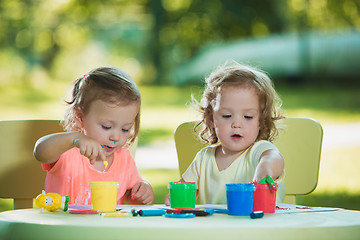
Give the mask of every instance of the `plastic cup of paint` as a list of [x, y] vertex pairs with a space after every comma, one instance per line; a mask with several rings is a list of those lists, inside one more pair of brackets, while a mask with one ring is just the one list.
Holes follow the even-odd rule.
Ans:
[[255, 187], [254, 196], [253, 211], [261, 211], [265, 213], [273, 213], [275, 212], [276, 204], [276, 191], [272, 189], [268, 183], [253, 183]]
[[115, 212], [116, 210], [117, 198], [117, 194], [119, 186], [120, 185], [116, 182], [105, 181], [101, 182], [91, 182], [90, 184], [91, 194], [92, 210], [97, 210], [100, 212]]
[[184, 183], [178, 182], [171, 182], [167, 185], [170, 191], [170, 204], [171, 208], [195, 208], [196, 196], [197, 184], [195, 183], [188, 182]]
[[253, 213], [253, 200], [255, 187], [253, 184], [245, 183], [232, 183], [230, 184], [226, 184], [227, 203], [228, 213], [230, 215], [236, 215], [249, 216], [252, 211]]

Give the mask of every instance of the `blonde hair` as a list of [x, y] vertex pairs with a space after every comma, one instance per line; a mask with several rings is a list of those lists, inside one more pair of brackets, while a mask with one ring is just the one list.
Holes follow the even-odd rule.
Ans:
[[233, 64], [227, 64], [220, 66], [205, 79], [205, 89], [200, 103], [193, 99], [198, 108], [198, 109], [202, 116], [202, 120], [195, 126], [195, 130], [199, 133], [201, 139], [209, 144], [214, 144], [218, 142], [215, 130], [211, 123], [213, 120], [213, 108], [212, 103], [223, 88], [230, 86], [250, 87], [254, 89], [259, 98], [261, 115], [259, 121], [260, 130], [256, 141], [263, 140], [273, 141], [278, 133], [275, 123], [275, 121], [283, 118], [281, 107], [282, 103], [276, 92], [270, 79], [264, 72], [255, 68], [243, 65], [233, 61]]
[[135, 83], [127, 73], [115, 67], [98, 67], [82, 77], [76, 80], [73, 84], [71, 99], [69, 101], [65, 101], [68, 105], [63, 122], [64, 129], [68, 131], [80, 131], [76, 124], [75, 120], [79, 111], [86, 113], [89, 109], [91, 103], [96, 100], [101, 100], [105, 102], [118, 104], [121, 105], [133, 103], [139, 103], [139, 111], [135, 118], [135, 121], [128, 140], [128, 144], [131, 144], [136, 138], [138, 134], [140, 125], [140, 112], [141, 98], [140, 93]]

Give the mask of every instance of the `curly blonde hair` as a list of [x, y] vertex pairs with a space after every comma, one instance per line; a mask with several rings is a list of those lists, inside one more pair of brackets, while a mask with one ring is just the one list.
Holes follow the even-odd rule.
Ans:
[[76, 118], [79, 111], [86, 113], [89, 109], [91, 103], [96, 100], [101, 100], [105, 102], [118, 104], [120, 105], [124, 105], [132, 103], [139, 103], [139, 111], [135, 118], [135, 121], [128, 140], [128, 144], [131, 144], [136, 138], [138, 134], [140, 125], [140, 112], [141, 98], [140, 93], [135, 83], [127, 73], [115, 67], [100, 67], [91, 71], [82, 77], [77, 79], [73, 84], [71, 98], [69, 101], [65, 101], [68, 105], [64, 118], [62, 122], [65, 130], [70, 131], [80, 131], [76, 124]]
[[275, 90], [272, 82], [268, 76], [262, 71], [253, 67], [242, 65], [234, 61], [233, 64], [227, 64], [220, 66], [205, 79], [205, 89], [200, 103], [193, 98], [194, 102], [202, 116], [202, 120], [195, 126], [195, 131], [199, 133], [200, 138], [205, 142], [209, 144], [214, 144], [218, 142], [215, 130], [211, 123], [213, 120], [213, 107], [212, 103], [223, 88], [230, 86], [250, 87], [254, 89], [259, 98], [261, 115], [259, 121], [260, 130], [256, 141], [263, 140], [273, 141], [278, 133], [275, 123], [275, 121], [284, 118], [281, 108], [282, 102]]

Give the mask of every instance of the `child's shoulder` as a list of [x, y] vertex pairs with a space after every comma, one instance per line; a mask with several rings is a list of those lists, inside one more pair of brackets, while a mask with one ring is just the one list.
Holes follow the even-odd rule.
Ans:
[[217, 148], [218, 147], [222, 144], [217, 143], [219, 144], [215, 144], [206, 146], [199, 151], [198, 153], [207, 154], [215, 154], [215, 152]]
[[257, 146], [255, 147], [262, 146], [275, 146], [274, 144], [267, 140], [260, 140], [256, 142], [255, 142], [253, 146], [253, 147]]
[[216, 149], [219, 145], [219, 144], [215, 145], [212, 145], [206, 146], [197, 152], [195, 159], [197, 159], [199, 161], [204, 161], [204, 159], [210, 159], [214, 157], [215, 157], [215, 153]]
[[249, 150], [251, 151], [249, 152], [261, 152], [261, 153], [267, 150], [273, 149], [277, 149], [277, 148], [274, 144], [269, 141], [265, 140], [261, 140], [254, 143]]

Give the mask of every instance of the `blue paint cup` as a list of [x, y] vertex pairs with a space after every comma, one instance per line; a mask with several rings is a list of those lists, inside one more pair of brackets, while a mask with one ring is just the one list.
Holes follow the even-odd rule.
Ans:
[[253, 203], [255, 187], [253, 184], [243, 183], [232, 183], [230, 184], [226, 184], [227, 204], [228, 211], [229, 215], [236, 215], [249, 216], [250, 214], [253, 210]]

